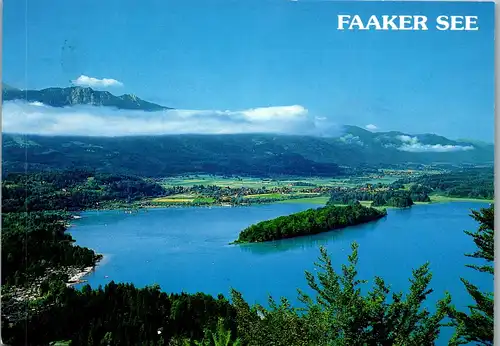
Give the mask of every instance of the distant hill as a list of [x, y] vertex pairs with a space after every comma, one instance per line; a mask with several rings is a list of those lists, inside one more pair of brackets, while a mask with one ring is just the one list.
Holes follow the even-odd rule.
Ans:
[[483, 147], [487, 147], [491, 145], [492, 144], [484, 141], [469, 139], [459, 139], [456, 141], [463, 142], [467, 142], [473, 144], [474, 146]]
[[115, 107], [119, 109], [151, 111], [160, 111], [172, 108], [145, 101], [133, 95], [128, 94], [116, 96], [106, 91], [98, 91], [88, 87], [80, 87], [76, 86], [63, 88], [48, 88], [40, 90], [29, 90], [25, 91], [11, 87], [3, 83], [2, 97], [3, 101], [21, 100], [25, 100], [29, 102], [40, 102], [47, 105], [55, 107], [62, 107], [78, 105], [85, 105]]
[[[346, 171], [341, 167], [386, 167], [394, 165], [443, 163], [459, 165], [464, 164], [488, 164], [493, 162], [494, 152], [493, 145], [465, 150], [438, 152], [425, 151], [421, 152], [406, 151], [396, 146], [396, 140], [401, 146], [401, 141], [394, 138], [395, 134], [381, 133], [363, 133], [361, 128], [350, 127], [340, 138], [326, 138], [299, 136], [244, 134], [230, 135], [177, 135], [129, 137], [76, 137], [20, 135], [3, 134], [3, 172], [24, 171], [25, 165], [31, 171], [57, 169], [79, 168], [92, 169], [102, 172], [133, 174], [144, 176], [164, 176], [191, 173], [252, 175], [259, 176], [285, 175], [308, 176], [337, 176]], [[468, 146], [470, 144], [446, 140], [447, 145]], [[428, 138], [431, 144], [437, 138], [431, 135], [415, 136], [423, 139]]]
[[[22, 171], [26, 162], [29, 171], [76, 168], [93, 169], [98, 171], [140, 175], [141, 176], [165, 176], [189, 173], [232, 174], [263, 176], [276, 175], [297, 175], [334, 176], [340, 173], [338, 165], [332, 162], [315, 162], [272, 142], [272, 137], [234, 136], [187, 135], [173, 136], [141, 137], [63, 137], [23, 136], [4, 134], [2, 138], [3, 142], [3, 171]], [[260, 143], [260, 139], [264, 139], [265, 143]]]

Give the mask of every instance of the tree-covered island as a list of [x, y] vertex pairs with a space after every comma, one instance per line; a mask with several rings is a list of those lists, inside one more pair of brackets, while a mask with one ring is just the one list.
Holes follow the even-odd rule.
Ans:
[[240, 233], [238, 239], [233, 243], [242, 243], [261, 242], [289, 238], [306, 235], [311, 235], [377, 220], [387, 215], [386, 209], [380, 210], [369, 207], [365, 207], [358, 203], [346, 206], [335, 206], [331, 205], [316, 209], [310, 209], [297, 213], [286, 216], [282, 216], [274, 219], [260, 222], [247, 228]]

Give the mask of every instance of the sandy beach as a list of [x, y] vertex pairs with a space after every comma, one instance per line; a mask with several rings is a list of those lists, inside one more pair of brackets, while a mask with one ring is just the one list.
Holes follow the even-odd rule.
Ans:
[[67, 283], [66, 284], [68, 287], [71, 286], [81, 283], [85, 282], [84, 277], [86, 276], [95, 270], [95, 268], [105, 260], [106, 256], [102, 255], [102, 258], [97, 262], [95, 266], [92, 266], [86, 267], [82, 270], [73, 270], [69, 273], [70, 277]]
[[68, 282], [67, 285], [68, 286], [76, 285], [76, 284], [84, 282], [82, 279], [94, 270], [94, 267], [85, 267], [83, 270], [75, 274], [70, 277]]

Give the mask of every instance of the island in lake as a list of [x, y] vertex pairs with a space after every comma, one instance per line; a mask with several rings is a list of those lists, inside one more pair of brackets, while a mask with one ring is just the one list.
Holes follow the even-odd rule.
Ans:
[[377, 220], [387, 215], [385, 208], [381, 210], [370, 207], [365, 207], [358, 202], [347, 206], [336, 206], [330, 205], [316, 209], [310, 209], [297, 213], [286, 216], [282, 216], [274, 219], [260, 222], [247, 228], [240, 233], [238, 239], [233, 243], [248, 243], [269, 241], [319, 233], [361, 224]]

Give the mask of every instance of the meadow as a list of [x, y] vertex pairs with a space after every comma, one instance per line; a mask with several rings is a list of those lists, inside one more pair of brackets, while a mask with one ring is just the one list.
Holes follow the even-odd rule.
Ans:
[[[240, 203], [264, 203], [268, 202], [287, 203], [311, 203], [321, 205], [327, 204], [328, 198], [326, 190], [330, 188], [341, 187], [350, 188], [362, 186], [367, 184], [376, 185], [388, 185], [403, 177], [416, 177], [426, 174], [434, 174], [440, 171], [430, 170], [421, 170], [423, 171], [386, 169], [368, 175], [337, 178], [319, 177], [299, 177], [265, 178], [241, 176], [193, 175], [187, 175], [160, 179], [158, 183], [166, 189], [204, 187], [213, 186], [223, 189], [228, 189], [225, 196], [219, 200], [211, 195], [202, 192], [180, 193], [167, 196], [154, 198], [148, 201], [154, 204], [169, 205], [203, 205], [229, 202], [236, 195], [240, 195]], [[436, 197], [435, 202], [444, 201], [445, 197]], [[256, 192], [241, 191], [245, 189], [261, 190]], [[371, 205], [370, 201], [364, 201], [363, 205]], [[410, 184], [405, 184], [407, 190]]]
[[209, 185], [233, 188], [260, 188], [265, 187], [269, 189], [273, 188], [288, 187], [299, 190], [305, 187], [319, 186], [334, 187], [354, 187], [363, 184], [389, 184], [397, 180], [399, 176], [379, 176], [375, 175], [360, 177], [331, 178], [321, 177], [312, 177], [272, 179], [249, 177], [229, 177], [206, 175], [190, 175], [186, 176], [165, 178], [159, 181], [160, 185], [167, 187], [174, 187], [179, 186], [190, 187], [198, 185], [208, 186]]

